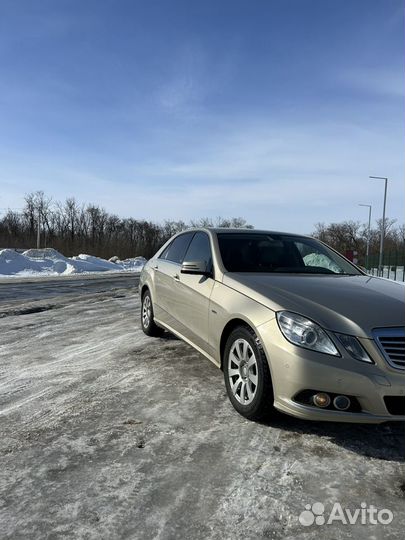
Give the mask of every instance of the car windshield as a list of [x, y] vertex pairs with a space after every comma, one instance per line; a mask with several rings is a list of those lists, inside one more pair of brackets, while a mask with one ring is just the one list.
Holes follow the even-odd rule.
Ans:
[[332, 250], [314, 239], [289, 235], [257, 233], [218, 233], [219, 246], [223, 264], [228, 272], [250, 272], [324, 274], [363, 275], [358, 269]]

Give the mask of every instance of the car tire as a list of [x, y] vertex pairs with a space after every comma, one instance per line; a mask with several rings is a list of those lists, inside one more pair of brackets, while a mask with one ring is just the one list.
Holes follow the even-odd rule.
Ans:
[[247, 326], [240, 326], [233, 330], [227, 340], [225, 347], [223, 361], [224, 378], [228, 396], [234, 408], [243, 416], [251, 420], [262, 420], [272, 416], [276, 413], [273, 404], [274, 398], [270, 372], [266, 357], [260, 341], [253, 330]]
[[154, 321], [154, 317], [153, 306], [150, 291], [146, 290], [142, 296], [141, 309], [141, 325], [143, 332], [147, 335], [151, 337], [157, 337], [161, 336], [162, 330]]

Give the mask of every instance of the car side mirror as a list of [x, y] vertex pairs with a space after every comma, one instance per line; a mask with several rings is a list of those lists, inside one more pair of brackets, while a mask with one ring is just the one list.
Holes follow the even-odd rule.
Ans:
[[203, 261], [184, 261], [182, 264], [181, 269], [181, 273], [185, 274], [204, 275], [206, 276], [211, 275], [211, 272], [207, 271], [207, 266], [205, 262]]

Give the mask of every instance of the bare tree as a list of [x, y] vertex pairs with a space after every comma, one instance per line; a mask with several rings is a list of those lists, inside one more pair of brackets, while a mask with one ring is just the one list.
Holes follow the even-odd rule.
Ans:
[[122, 218], [114, 214], [110, 214], [103, 208], [94, 204], [80, 205], [73, 196], [62, 202], [53, 201], [40, 191], [26, 195], [24, 208], [21, 213], [9, 211], [0, 221], [0, 247], [33, 247], [36, 242], [38, 216], [40, 216], [43, 232], [46, 232], [46, 244], [70, 256], [83, 252], [108, 258], [114, 255], [124, 258], [142, 255], [149, 258], [173, 235], [191, 226], [220, 227], [252, 227], [242, 218], [203, 218], [195, 220], [188, 224], [183, 221], [166, 221], [161, 224], [133, 218]]
[[[328, 225], [321, 223], [316, 223], [313, 236], [318, 238], [342, 253], [351, 249], [357, 251], [361, 262], [364, 263], [366, 250], [368, 231], [368, 225], [359, 222], [347, 221], [339, 223], [332, 223]], [[396, 220], [386, 218], [385, 229], [385, 233], [384, 250], [386, 254], [395, 253], [399, 254], [395, 259], [402, 260], [404, 257], [404, 225], [395, 228]], [[381, 234], [381, 220], [377, 220], [375, 225], [370, 232], [370, 255], [377, 256], [379, 249]]]

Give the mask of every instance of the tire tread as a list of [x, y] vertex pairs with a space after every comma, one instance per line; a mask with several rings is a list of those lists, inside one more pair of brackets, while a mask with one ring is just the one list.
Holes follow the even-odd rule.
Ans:
[[[266, 356], [262, 345], [253, 329], [247, 325], [240, 325], [233, 330], [229, 336], [225, 347], [224, 356], [224, 372], [225, 382], [229, 398], [235, 409], [243, 416], [249, 419], [258, 421], [267, 419], [275, 415], [275, 410], [273, 404], [274, 399], [272, 383], [270, 371]], [[247, 332], [256, 346], [257, 351], [259, 355], [258, 362], [260, 362], [263, 379], [263, 386], [262, 395], [257, 403], [254, 403], [254, 408], [243, 410], [243, 406], [238, 403], [230, 393], [227, 372], [228, 367], [227, 354], [229, 347], [229, 343], [232, 343], [237, 337], [241, 337], [240, 332]]]

